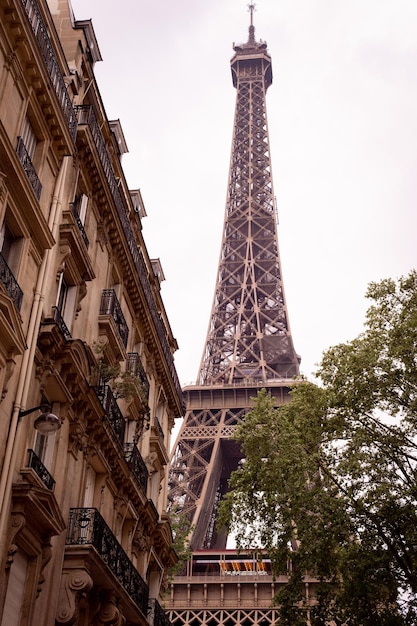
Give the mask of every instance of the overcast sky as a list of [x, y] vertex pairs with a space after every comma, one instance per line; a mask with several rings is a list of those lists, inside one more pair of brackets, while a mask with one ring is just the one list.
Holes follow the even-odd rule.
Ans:
[[[352, 339], [361, 332], [367, 303], [364, 297], [368, 282], [404, 275], [416, 266], [417, 200], [417, 0], [258, 0], [254, 18], [256, 38], [266, 41], [272, 58], [274, 80], [266, 95], [274, 181], [279, 213], [279, 241], [285, 289], [294, 344], [302, 358], [301, 371], [310, 378], [325, 348]], [[233, 42], [247, 41], [249, 17], [245, 0], [93, 0], [71, 0], [76, 19], [92, 19], [103, 60], [96, 65], [96, 76], [109, 119], [120, 119], [129, 150], [122, 160], [130, 189], [140, 188], [148, 216], [144, 221], [144, 236], [151, 258], [160, 258], [166, 279], [161, 289], [171, 325], [180, 347], [174, 358], [182, 385], [196, 381], [210, 316], [219, 256], [227, 183], [235, 99], [229, 68]]]

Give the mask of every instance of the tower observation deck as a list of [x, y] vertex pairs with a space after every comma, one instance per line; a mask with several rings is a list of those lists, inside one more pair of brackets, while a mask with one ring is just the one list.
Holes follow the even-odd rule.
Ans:
[[227, 534], [216, 527], [217, 504], [227, 491], [229, 476], [243, 458], [239, 446], [232, 438], [234, 429], [253, 405], [253, 399], [261, 388], [266, 388], [274, 398], [277, 406], [287, 401], [292, 382], [299, 374], [299, 358], [293, 346], [282, 279], [266, 107], [266, 92], [272, 81], [272, 66], [266, 43], [255, 39], [253, 20], [254, 5], [250, 4], [249, 36], [246, 43], [235, 45], [231, 66], [233, 84], [237, 91], [227, 195], [219, 264], [211, 315], [197, 384], [183, 388], [186, 407], [186, 414], [174, 448], [171, 464], [169, 497], [171, 506], [181, 509], [191, 522], [193, 529], [191, 543], [193, 556], [186, 570], [174, 579], [166, 606], [174, 626], [228, 625], [245, 622], [245, 626], [269, 625], [275, 623], [275, 612], [271, 607], [274, 584], [272, 573], [267, 567], [260, 570], [226, 548]]

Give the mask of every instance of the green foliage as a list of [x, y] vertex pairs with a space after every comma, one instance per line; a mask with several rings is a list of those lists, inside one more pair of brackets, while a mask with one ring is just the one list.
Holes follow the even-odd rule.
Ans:
[[192, 530], [192, 526], [187, 516], [178, 508], [172, 508], [169, 513], [173, 537], [173, 546], [178, 558], [178, 562], [169, 570], [169, 578], [171, 579], [182, 571], [186, 565], [192, 554], [190, 547], [190, 534]]
[[139, 378], [134, 372], [126, 371], [122, 371], [121, 366], [119, 362], [113, 363], [106, 363], [104, 356], [105, 347], [100, 344], [94, 343], [93, 350], [97, 356], [97, 361], [93, 373], [97, 386], [109, 385], [115, 398], [122, 398], [129, 401], [133, 398], [139, 398], [143, 404], [147, 406], [147, 392], [144, 386], [140, 382]]
[[317, 602], [311, 613], [311, 626], [332, 622], [352, 626], [393, 626], [416, 623], [417, 567], [417, 272], [412, 272], [397, 281], [387, 280], [369, 285], [367, 296], [371, 301], [363, 333], [353, 341], [333, 347], [326, 352], [319, 367], [320, 387], [307, 382], [297, 384], [291, 394], [291, 401], [278, 409], [274, 408], [273, 399], [264, 390], [259, 393], [253, 409], [236, 432], [246, 460], [230, 479], [231, 490], [221, 504], [220, 523], [228, 526], [236, 536], [239, 548], [262, 547], [269, 551], [276, 574], [286, 571], [288, 560], [294, 565], [287, 584], [278, 597], [283, 625], [306, 623], [303, 607], [303, 572], [309, 572], [319, 580]]
[[150, 408], [148, 402], [148, 390], [136, 373], [127, 370], [123, 371], [119, 362], [111, 363], [106, 362], [105, 357], [105, 352], [106, 346], [98, 343], [94, 342], [92, 348], [97, 357], [96, 365], [93, 369], [93, 381], [94, 386], [103, 390], [108, 386], [116, 399], [123, 399], [129, 402], [138, 398], [141, 407], [139, 417], [136, 421], [135, 433], [132, 441], [136, 444], [143, 432], [149, 428], [150, 418]]

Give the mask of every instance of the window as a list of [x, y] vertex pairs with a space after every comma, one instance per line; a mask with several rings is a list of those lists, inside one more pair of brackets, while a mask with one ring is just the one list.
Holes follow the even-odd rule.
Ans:
[[61, 318], [67, 328], [69, 333], [72, 326], [74, 314], [77, 290], [77, 286], [69, 285], [68, 284], [63, 271], [60, 275], [56, 304], [56, 308], [59, 312]]
[[13, 273], [17, 274], [19, 267], [19, 263], [21, 255], [21, 249], [23, 242], [23, 238], [15, 233], [17, 232], [11, 226], [9, 217], [7, 214], [0, 229], [0, 250], [4, 259]]
[[22, 130], [21, 137], [23, 143], [26, 149], [26, 151], [31, 161], [33, 162], [37, 141], [35, 133], [31, 124], [28, 118], [25, 118]]
[[[42, 434], [40, 431], [36, 431], [35, 440], [33, 447], [33, 451], [48, 471], [52, 468], [54, 452], [55, 442], [56, 438], [54, 433], [47, 435]], [[43, 394], [41, 404], [47, 406], [51, 406], [51, 404]], [[59, 415], [57, 408], [55, 403], [55, 409]]]
[[73, 217], [74, 218], [80, 232], [82, 238], [88, 250], [89, 245], [89, 241], [84, 227], [85, 223], [88, 203], [88, 196], [83, 193], [75, 199], [71, 204]]
[[4, 222], [0, 230], [0, 249], [6, 261], [9, 259], [13, 244], [15, 239], [8, 225]]
[[35, 438], [36, 437], [33, 450], [39, 459], [48, 471], [50, 471], [52, 467], [53, 459], [53, 455], [55, 443], [55, 433], [47, 435], [45, 435], [40, 432], [36, 432]]
[[23, 299], [23, 293], [15, 277], [19, 269], [22, 248], [24, 240], [22, 237], [16, 236], [7, 217], [3, 222], [0, 229], [0, 279], [4, 286], [8, 294], [12, 299], [19, 310]]
[[84, 194], [81, 194], [76, 204], [76, 208], [78, 216], [82, 225], [86, 224], [85, 223], [86, 214], [88, 202], [88, 196]]
[[22, 128], [21, 134], [18, 138], [17, 149], [17, 154], [37, 198], [39, 200], [41, 195], [42, 185], [38, 177], [34, 164], [35, 153], [38, 143], [34, 130], [28, 118], [26, 118]]
[[83, 506], [86, 508], [92, 508], [94, 505], [94, 497], [96, 481], [96, 473], [93, 468], [89, 466], [86, 473], [85, 489]]
[[28, 555], [19, 548], [15, 554], [11, 565], [5, 600], [3, 616], [1, 626], [9, 626], [12, 624], [20, 624], [21, 614], [24, 603], [24, 599], [25, 585], [27, 576], [29, 560]]

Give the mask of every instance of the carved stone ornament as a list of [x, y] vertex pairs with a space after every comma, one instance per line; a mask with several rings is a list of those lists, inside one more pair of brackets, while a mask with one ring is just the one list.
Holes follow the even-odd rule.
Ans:
[[150, 452], [146, 457], [145, 459], [144, 459], [149, 472], [152, 474], [158, 471], [157, 466], [156, 468], [156, 463], [158, 456], [156, 452]]
[[80, 451], [87, 455], [89, 447], [88, 444], [88, 435], [86, 431], [85, 425], [78, 419], [70, 422], [70, 433], [68, 444], [70, 450], [76, 457], [76, 452]]
[[65, 268], [65, 262], [67, 258], [71, 253], [71, 249], [69, 245], [61, 245], [59, 249], [58, 265], [57, 270], [56, 276], [56, 280], [59, 281], [60, 275], [64, 272]]
[[78, 318], [78, 316], [82, 308], [81, 306], [81, 302], [85, 297], [87, 293], [87, 289], [86, 282], [82, 281], [79, 286], [77, 302], [76, 313], [75, 317]]
[[37, 597], [42, 590], [43, 585], [45, 581], [45, 577], [43, 574], [44, 569], [47, 564], [51, 559], [52, 555], [52, 546], [49, 540], [48, 542], [43, 543], [41, 549], [41, 564], [40, 571], [37, 588]]
[[16, 361], [12, 358], [10, 358], [6, 360], [6, 364], [3, 382], [3, 386], [1, 391], [1, 395], [0, 402], [4, 399], [7, 394], [8, 388], [8, 383], [13, 373], [15, 367]]
[[15, 82], [20, 82], [23, 78], [23, 69], [17, 56], [16, 52], [10, 52], [6, 58], [6, 64], [7, 69], [11, 72]]
[[136, 552], [140, 553], [141, 552], [148, 552], [150, 549], [152, 544], [148, 535], [143, 532], [143, 529], [136, 531], [133, 541], [133, 546]]
[[5, 199], [8, 189], [7, 191], [7, 186], [6, 181], [7, 177], [4, 173], [0, 171], [0, 204], [1, 202], [2, 204]]
[[59, 594], [58, 607], [56, 615], [56, 623], [64, 625], [72, 624], [76, 619], [79, 605], [93, 586], [93, 580], [86, 570], [80, 569], [75, 569], [63, 574], [61, 581], [61, 586]]
[[98, 601], [97, 611], [91, 623], [95, 626], [124, 626], [126, 623], [126, 619], [123, 615], [117, 605], [117, 600], [115, 594], [111, 591], [104, 591], [100, 594], [101, 596], [99, 603]]
[[10, 541], [7, 556], [6, 565], [6, 569], [9, 569], [12, 564], [14, 560], [14, 556], [18, 550], [17, 546], [14, 541], [17, 534], [24, 526], [26, 522], [25, 517], [23, 513], [17, 513], [12, 515]]

